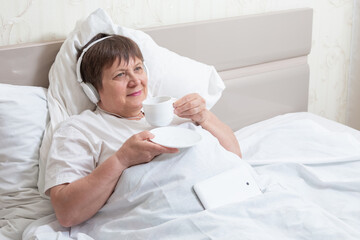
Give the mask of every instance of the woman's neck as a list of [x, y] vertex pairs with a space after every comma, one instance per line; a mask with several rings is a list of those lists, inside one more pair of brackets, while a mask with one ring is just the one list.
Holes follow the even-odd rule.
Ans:
[[139, 120], [144, 117], [144, 114], [142, 110], [141, 112], [141, 110], [134, 114], [131, 115], [133, 116], [125, 117], [127, 116], [122, 116], [118, 114], [110, 112], [110, 111], [105, 110], [99, 105], [97, 105], [98, 110], [104, 113], [117, 117], [122, 119], [135, 120]]

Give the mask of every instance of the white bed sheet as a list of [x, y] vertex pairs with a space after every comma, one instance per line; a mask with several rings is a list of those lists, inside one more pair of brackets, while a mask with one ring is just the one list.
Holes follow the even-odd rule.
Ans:
[[278, 116], [243, 128], [235, 133], [243, 152], [243, 158], [252, 165], [257, 165], [275, 163], [283, 161], [311, 164], [312, 163], [317, 164], [323, 162], [327, 163], [331, 162], [346, 161], [360, 156], [360, 149], [358, 143], [360, 140], [360, 132], [351, 128], [308, 112], [301, 112], [299, 113], [291, 113]]
[[[236, 135], [242, 148], [243, 160], [251, 164], [257, 175], [257, 180], [264, 194], [242, 202], [231, 204], [215, 209], [186, 214], [155, 226], [138, 229], [129, 229], [122, 232], [124, 239], [270, 239], [304, 239], [360, 239], [360, 168], [360, 132], [309, 113], [297, 113], [279, 116], [266, 121], [255, 124], [237, 131]], [[32, 223], [23, 234], [24, 239], [91, 239], [87, 234], [60, 227], [53, 215]], [[105, 231], [117, 231], [115, 224]], [[115, 239], [123, 239], [118, 234]], [[99, 230], [102, 226], [96, 226]]]

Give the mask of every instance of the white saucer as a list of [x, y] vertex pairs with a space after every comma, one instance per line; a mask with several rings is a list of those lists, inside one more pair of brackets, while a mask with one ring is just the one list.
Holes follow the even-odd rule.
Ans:
[[190, 147], [198, 143], [201, 139], [201, 135], [196, 132], [196, 131], [188, 129], [177, 127], [160, 127], [158, 128], [152, 129], [150, 132], [156, 136], [151, 140], [151, 141], [166, 147], [177, 148], [185, 148]]

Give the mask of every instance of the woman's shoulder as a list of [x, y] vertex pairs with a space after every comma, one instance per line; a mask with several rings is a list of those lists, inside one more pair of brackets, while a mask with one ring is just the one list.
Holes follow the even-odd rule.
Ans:
[[83, 129], [92, 128], [88, 125], [96, 124], [97, 123], [94, 123], [98, 121], [97, 116], [93, 111], [89, 110], [86, 110], [81, 113], [76, 115], [74, 115], [70, 116], [70, 117], [57, 125], [56, 131], [69, 131], [72, 129], [76, 129], [80, 130]]

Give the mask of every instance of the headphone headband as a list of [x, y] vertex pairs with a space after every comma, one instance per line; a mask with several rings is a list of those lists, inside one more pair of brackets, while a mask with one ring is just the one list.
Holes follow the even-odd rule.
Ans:
[[77, 62], [76, 71], [77, 77], [77, 81], [80, 83], [84, 82], [82, 78], [80, 69], [81, 67], [82, 60], [84, 55], [91, 47], [97, 43], [109, 38], [113, 36], [107, 36], [103, 38], [101, 38], [96, 40], [90, 44], [84, 49], [83, 50]]
[[113, 36], [106, 36], [106, 37], [98, 39], [91, 43], [84, 49], [83, 50], [77, 62], [76, 68], [77, 80], [82, 88], [84, 92], [91, 102], [92, 102], [97, 105], [98, 101], [99, 103], [100, 98], [99, 94], [96, 89], [91, 83], [85, 82], [83, 81], [80, 70], [82, 61], [84, 55], [91, 47], [97, 43]]

